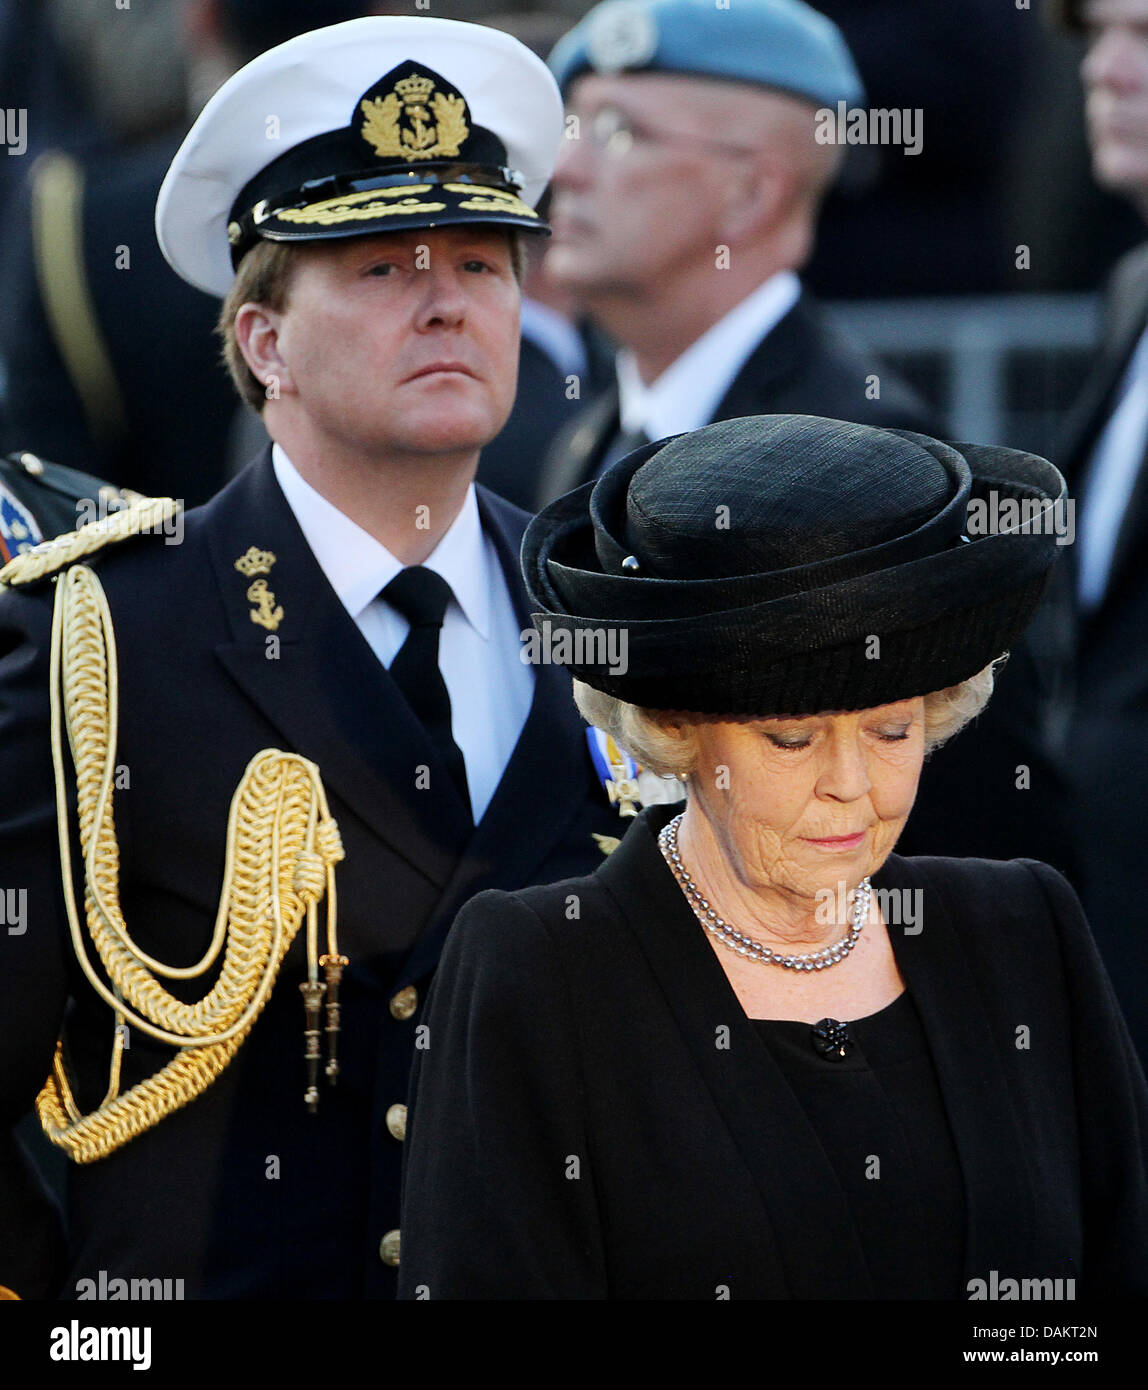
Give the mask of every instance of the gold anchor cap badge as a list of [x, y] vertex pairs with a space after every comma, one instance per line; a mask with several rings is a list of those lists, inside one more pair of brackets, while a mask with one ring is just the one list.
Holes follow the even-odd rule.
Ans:
[[359, 133], [381, 159], [401, 158], [409, 162], [456, 156], [470, 134], [466, 100], [438, 74], [410, 61], [392, 70], [361, 99], [359, 106], [362, 117]]

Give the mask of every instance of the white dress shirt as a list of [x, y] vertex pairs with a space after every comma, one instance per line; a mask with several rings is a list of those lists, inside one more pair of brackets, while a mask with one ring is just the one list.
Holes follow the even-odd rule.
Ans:
[[1148, 331], [1133, 352], [1117, 398], [1118, 402], [1097, 442], [1084, 482], [1079, 534], [1078, 592], [1082, 607], [1089, 611], [1099, 605], [1106, 590], [1120, 528], [1148, 447]]
[[651, 441], [695, 429], [709, 423], [736, 376], [759, 343], [793, 307], [802, 291], [798, 276], [791, 271], [781, 271], [772, 276], [691, 344], [655, 381], [645, 386], [639, 376], [633, 353], [622, 349], [616, 357], [621, 432], [627, 435], [642, 431]]
[[[533, 697], [534, 673], [521, 659], [521, 627], [494, 543], [483, 531], [473, 484], [457, 517], [423, 565], [441, 575], [454, 595], [446, 610], [439, 643], [439, 665], [451, 702], [453, 736], [464, 757], [474, 821], [477, 825], [492, 798], [525, 723]], [[304, 480], [279, 445], [272, 446], [275, 476], [319, 565], [339, 599], [382, 664], [390, 667], [409, 631], [409, 623], [378, 595], [405, 565]]]

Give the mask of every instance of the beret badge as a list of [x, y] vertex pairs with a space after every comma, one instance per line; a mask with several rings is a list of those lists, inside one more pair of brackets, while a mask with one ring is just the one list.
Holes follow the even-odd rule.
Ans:
[[585, 22], [587, 27], [586, 44], [589, 62], [597, 72], [611, 73], [628, 68], [641, 68], [649, 62], [657, 50], [659, 35], [656, 18], [645, 0], [611, 0], [592, 11]]

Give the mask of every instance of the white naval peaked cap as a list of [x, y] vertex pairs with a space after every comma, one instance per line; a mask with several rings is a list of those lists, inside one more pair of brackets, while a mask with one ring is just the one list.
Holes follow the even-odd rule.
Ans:
[[161, 187], [156, 208], [156, 236], [166, 260], [185, 281], [218, 297], [228, 294], [239, 259], [259, 240], [310, 241], [468, 222], [494, 223], [536, 232], [549, 231], [534, 210], [552, 173], [563, 130], [563, 105], [552, 73], [523, 43], [500, 31], [465, 22], [422, 17], [372, 16], [306, 32], [260, 55], [231, 77], [209, 100], [177, 152]]

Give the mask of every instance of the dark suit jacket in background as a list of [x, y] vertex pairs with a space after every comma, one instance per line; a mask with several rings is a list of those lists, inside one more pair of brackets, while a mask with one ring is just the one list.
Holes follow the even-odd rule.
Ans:
[[573, 400], [565, 372], [548, 352], [528, 335], [522, 334], [516, 396], [511, 415], [499, 435], [482, 449], [476, 480], [524, 510], [533, 511], [541, 466], [559, 430], [586, 407], [613, 379], [613, 352], [601, 333], [585, 322], [577, 325], [585, 351], [585, 367], [576, 380], [577, 398]]
[[[714, 421], [767, 413], [811, 414], [872, 425], [935, 432], [924, 407], [907, 386], [849, 340], [829, 320], [807, 291], [752, 352], [711, 417]], [[559, 434], [542, 468], [535, 503], [538, 508], [593, 478], [619, 426], [616, 382]], [[880, 399], [866, 400], [866, 377], [876, 372], [880, 377]]]
[[[866, 1261], [841, 1183], [780, 1069], [742, 1009], [700, 925], [662, 860], [654, 835], [677, 808], [656, 807], [644, 813], [594, 877], [513, 894], [483, 894], [464, 909], [448, 941], [428, 1005], [429, 1049], [417, 1055], [404, 1169], [402, 1298], [714, 1299], [722, 1285], [736, 1298], [872, 1298]], [[1076, 1297], [1148, 1294], [1148, 1089], [1074, 894], [1046, 865], [892, 857], [874, 880], [874, 886], [923, 892], [922, 931], [913, 937], [890, 927], [893, 950], [928, 1037], [967, 1190], [966, 1259], [967, 1278], [1076, 1278]]]
[[[1074, 793], [1074, 829], [1078, 838], [1084, 903], [1143, 1059], [1148, 1057], [1148, 922], [1143, 873], [1148, 841], [1144, 811], [1148, 774], [1148, 467], [1143, 463], [1120, 529], [1106, 593], [1093, 613], [1080, 612], [1075, 665], [1075, 704], [1066, 745]], [[1130, 253], [1116, 266], [1109, 289], [1105, 333], [1097, 363], [1066, 426], [1064, 442], [1056, 461], [1068, 479], [1070, 493], [1078, 500], [1077, 532], [1088, 506], [1086, 474], [1091, 455], [1114, 407], [1116, 393], [1148, 318], [1148, 248], [1147, 244]], [[1070, 549], [1070, 574], [1074, 583], [1077, 570], [1075, 548]]]
[[[594, 774], [565, 671], [539, 665], [531, 712], [499, 788], [471, 836], [438, 755], [325, 579], [276, 483], [268, 453], [208, 505], [188, 514], [182, 546], [148, 535], [106, 550], [93, 559], [108, 596], [118, 641], [121, 709], [117, 763], [130, 770], [130, 787], [115, 794], [124, 917], [138, 945], [166, 963], [198, 960], [210, 939], [222, 880], [228, 806], [249, 759], [263, 747], [295, 750], [318, 763], [347, 853], [337, 872], [340, 947], [351, 959], [342, 990], [341, 1080], [311, 1117], [303, 1106], [302, 1011], [298, 987], [306, 969], [303, 933], [293, 945], [264, 1012], [230, 1066], [199, 1098], [101, 1162], [69, 1168], [70, 1248], [63, 1270], [28, 1269], [25, 1233], [11, 1239], [17, 1215], [27, 1224], [27, 1194], [0, 1190], [0, 1282], [23, 1294], [51, 1291], [53, 1274], [68, 1297], [82, 1277], [184, 1278], [187, 1296], [325, 1298], [393, 1295], [396, 1272], [380, 1260], [379, 1238], [397, 1226], [401, 1145], [384, 1123], [388, 1107], [405, 1101], [419, 1015], [396, 1018], [389, 1003], [405, 985], [424, 995], [450, 921], [472, 892], [589, 872], [602, 857], [591, 832], [618, 834], [619, 822]], [[69, 996], [66, 1032], [78, 1099], [84, 1111], [99, 1103], [106, 1089], [113, 1017], [80, 974], [68, 937], [60, 888], [48, 726], [48, 638], [54, 586], [46, 583], [0, 595], [0, 775], [18, 794], [0, 804], [0, 885], [28, 888], [28, 926], [23, 936], [0, 933], [0, 1015], [5, 1022], [0, 1081], [0, 1131], [26, 1115], [47, 1075]], [[251, 622], [246, 579], [233, 564], [253, 544], [278, 556], [268, 582], [283, 610], [278, 658], [269, 661], [265, 630]], [[525, 515], [480, 488], [479, 509], [528, 625], [516, 558]], [[133, 1029], [122, 1089], [155, 1071], [172, 1053]], [[431, 767], [431, 790], [415, 790], [416, 763]]]

